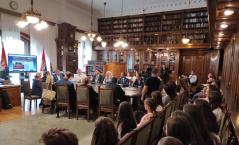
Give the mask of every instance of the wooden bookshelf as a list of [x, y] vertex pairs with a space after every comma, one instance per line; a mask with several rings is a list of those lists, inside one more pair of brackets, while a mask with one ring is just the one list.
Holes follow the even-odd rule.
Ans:
[[154, 15], [152, 16], [146, 16], [145, 18], [144, 27], [144, 31], [146, 32], [150, 32], [161, 31], [161, 15]]
[[165, 14], [163, 15], [162, 28], [163, 31], [170, 31], [181, 30], [182, 26], [181, 27], [182, 14], [180, 13], [176, 13], [174, 14]]
[[197, 11], [185, 12], [184, 15], [184, 21], [183, 28], [187, 30], [188, 29], [203, 29], [208, 28], [208, 15], [206, 10], [202, 11]]

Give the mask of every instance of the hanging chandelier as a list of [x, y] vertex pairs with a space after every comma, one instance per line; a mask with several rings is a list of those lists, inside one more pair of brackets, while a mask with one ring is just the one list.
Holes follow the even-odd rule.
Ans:
[[23, 28], [30, 23], [33, 24], [37, 24], [34, 27], [38, 30], [40, 30], [46, 28], [47, 28], [48, 25], [47, 24], [42, 15], [38, 11], [33, 8], [33, 0], [31, 0], [31, 9], [28, 10], [24, 13], [22, 15], [19, 22], [16, 24], [21, 28]]
[[102, 39], [100, 36], [101, 35], [97, 32], [93, 31], [93, 0], [91, 0], [91, 27], [89, 31], [87, 32], [85, 32], [85, 33], [81, 38], [81, 40], [85, 41], [87, 39], [86, 35], [86, 33], [89, 38], [92, 43], [97, 35], [98, 35], [97, 40], [98, 41], [100, 42]]
[[[128, 45], [127, 41], [123, 38], [122, 33], [122, 26], [123, 28], [122, 24], [123, 20], [121, 20], [121, 27], [120, 36], [118, 40], [117, 38], [115, 45], [114, 43], [114, 47], [120, 47], [120, 46], [124, 48], [128, 46]], [[123, 9], [123, 0], [122, 1], [121, 13], [121, 17], [122, 17]]]

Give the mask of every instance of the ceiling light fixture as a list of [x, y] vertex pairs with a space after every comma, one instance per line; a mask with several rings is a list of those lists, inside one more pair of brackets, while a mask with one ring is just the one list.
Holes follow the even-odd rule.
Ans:
[[[124, 38], [123, 38], [122, 34], [122, 30], [123, 26], [122, 27], [123, 20], [121, 20], [121, 27], [120, 36], [118, 40], [117, 38], [115, 45], [114, 43], [114, 47], [117, 47], [122, 46], [124, 48], [128, 46], [128, 44]], [[123, 0], [122, 1], [121, 13], [121, 17], [122, 17], [123, 9]]]
[[85, 33], [81, 38], [82, 41], [85, 41], [87, 39], [86, 35], [87, 33], [87, 37], [88, 36], [90, 41], [93, 42], [96, 36], [98, 35], [97, 39], [96, 37], [97, 41], [101, 42], [100, 41], [103, 39], [99, 36], [101, 35], [97, 32], [93, 31], [93, 0], [91, 0], [91, 27], [89, 31], [87, 32], [85, 32]]
[[223, 33], [219, 33], [220, 37], [221, 36], [225, 35]]
[[232, 10], [226, 10], [225, 12], [224, 10], [224, 15], [228, 16], [233, 14], [235, 12]]
[[[101, 43], [102, 47], [106, 47], [107, 46], [107, 42], [106, 41], [102, 41]], [[106, 2], [104, 2], [104, 19], [105, 17], [105, 10]]]
[[188, 44], [190, 40], [189, 38], [183, 38], [182, 41], [184, 44]]
[[221, 24], [220, 27], [223, 28], [227, 28], [229, 26], [225, 24]]
[[48, 25], [41, 14], [42, 13], [40, 13], [36, 10], [33, 8], [33, 0], [31, 0], [31, 9], [28, 10], [24, 13], [22, 15], [19, 22], [16, 24], [21, 28], [23, 28], [30, 23], [33, 24], [37, 24], [34, 27], [38, 30], [40, 30], [46, 28], [47, 28]]

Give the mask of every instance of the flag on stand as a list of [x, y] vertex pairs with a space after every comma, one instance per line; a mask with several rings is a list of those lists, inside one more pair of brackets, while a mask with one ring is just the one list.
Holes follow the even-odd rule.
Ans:
[[4, 48], [4, 44], [2, 42], [2, 54], [1, 59], [0, 70], [2, 71], [6, 71], [8, 66], [7, 63], [6, 56]]
[[44, 47], [43, 49], [42, 60], [40, 71], [47, 71], [47, 67], [45, 59]]

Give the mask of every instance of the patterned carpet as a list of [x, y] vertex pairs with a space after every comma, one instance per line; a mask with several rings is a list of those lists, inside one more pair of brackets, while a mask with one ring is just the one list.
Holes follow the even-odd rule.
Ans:
[[27, 116], [20, 119], [16, 121], [12, 122], [1, 123], [0, 126], [0, 145], [39, 145], [43, 144], [38, 141], [41, 137], [42, 133], [48, 130], [52, 127], [60, 127], [67, 128], [74, 132], [78, 136], [79, 142], [79, 144], [90, 145], [91, 140], [93, 131], [94, 131], [94, 122], [97, 116], [96, 115], [90, 116], [90, 122], [87, 122], [86, 116], [85, 114], [79, 115], [79, 120], [76, 120], [75, 114], [73, 112], [71, 115], [71, 119], [67, 119], [67, 115], [64, 111], [60, 111], [60, 118], [56, 118], [56, 114], [54, 114], [50, 115], [47, 111], [43, 114], [42, 113], [32, 116]]

